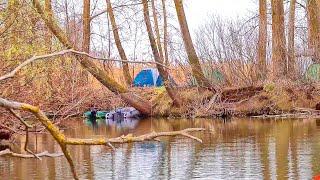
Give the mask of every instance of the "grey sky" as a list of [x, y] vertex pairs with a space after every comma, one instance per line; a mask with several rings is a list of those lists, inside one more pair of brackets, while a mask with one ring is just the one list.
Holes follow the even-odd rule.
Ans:
[[185, 4], [185, 9], [189, 26], [191, 30], [197, 29], [196, 28], [200, 25], [201, 25], [206, 18], [208, 18], [208, 15], [214, 14], [217, 15], [227, 18], [233, 18], [233, 19], [246, 17], [250, 12], [257, 11], [257, 4], [256, 0], [185, 0], [186, 6]]
[[[257, 0], [184, 0], [184, 5], [188, 23], [192, 38], [195, 38], [195, 32], [199, 27], [201, 25], [208, 21], [211, 15], [216, 15], [222, 18], [235, 19], [249, 18], [247, 17], [253, 14], [249, 12], [258, 12]], [[137, 35], [139, 42], [136, 44], [134, 44], [134, 34], [130, 31], [124, 31], [129, 28], [123, 28], [120, 32], [122, 36], [123, 42], [126, 48], [126, 52], [131, 59], [135, 59], [133, 57], [144, 59], [151, 59], [150, 49], [145, 46], [150, 44], [149, 43], [146, 35], [144, 29], [140, 32], [140, 30]], [[108, 36], [106, 28], [107, 26], [107, 20], [103, 14], [100, 19], [93, 21], [93, 27], [92, 29], [94, 32], [91, 38], [94, 43], [92, 43], [92, 47], [98, 51], [108, 49]], [[105, 7], [105, 1], [100, 1], [103, 5], [98, 7], [98, 8], [94, 14], [97, 12], [101, 12]], [[179, 27], [177, 19], [169, 19], [169, 23], [173, 24], [177, 27]], [[127, 14], [123, 14], [123, 15], [119, 12], [116, 13], [117, 18], [126, 18]], [[111, 56], [117, 56], [117, 52], [112, 45]], [[172, 14], [175, 14], [174, 6], [170, 6], [172, 7], [167, 9], [172, 10]], [[171, 35], [178, 33], [174, 31], [170, 31]], [[80, 8], [79, 13], [80, 15], [82, 12]], [[144, 28], [143, 22], [142, 24], [141, 28]], [[177, 52], [177, 47], [175, 47], [175, 52]], [[114, 3], [119, 0], [113, 0]], [[172, 5], [174, 1], [170, 1]], [[118, 23], [122, 21], [118, 19]], [[124, 24], [122, 25], [128, 26], [128, 24]], [[176, 43], [178, 39], [174, 39]], [[133, 53], [136, 52], [137, 54]]]

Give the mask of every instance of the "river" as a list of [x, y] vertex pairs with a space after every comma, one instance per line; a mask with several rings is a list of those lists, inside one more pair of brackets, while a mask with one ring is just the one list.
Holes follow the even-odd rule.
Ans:
[[[69, 137], [87, 138], [104, 137], [115, 137], [130, 133], [139, 135], [155, 131], [172, 131], [192, 127], [203, 127], [210, 131], [191, 133], [203, 140], [202, 144], [196, 141], [183, 137], [171, 137], [161, 138], [162, 142], [151, 142], [117, 145], [115, 151], [103, 146], [74, 146], [70, 148], [80, 179], [310, 179], [314, 176], [320, 174], [320, 119], [247, 119], [249, 118], [224, 120], [218, 119], [196, 119], [192, 120], [182, 119], [157, 119], [129, 120], [120, 122], [99, 120], [95, 123], [78, 118], [68, 120], [62, 124], [65, 128], [64, 133]], [[57, 158], [44, 158], [40, 161], [35, 159], [24, 159], [9, 157], [0, 157], [0, 179], [73, 179], [66, 159], [62, 156]], [[60, 148], [48, 134], [32, 134], [30, 138], [30, 148], [37, 152], [47, 151], [52, 152], [60, 152]], [[24, 140], [23, 136], [16, 141], [14, 149], [22, 152]]]

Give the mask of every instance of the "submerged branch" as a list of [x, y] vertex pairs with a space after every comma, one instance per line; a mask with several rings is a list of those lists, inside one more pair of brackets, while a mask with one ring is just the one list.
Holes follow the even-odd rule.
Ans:
[[48, 54], [44, 55], [36, 56], [31, 57], [33, 58], [28, 59], [15, 68], [15, 69], [8, 73], [2, 76], [0, 76], [0, 81], [14, 77], [16, 73], [26, 66], [35, 61], [44, 59], [51, 58], [68, 54], [74, 54], [80, 56], [85, 56], [92, 59], [97, 60], [104, 61], [123, 62], [129, 63], [146, 64], [156, 64], [164, 67], [168, 69], [171, 69], [165, 65], [164, 65], [161, 63], [150, 61], [134, 61], [118, 59], [105, 58], [97, 57], [92, 56], [85, 52], [78, 51], [71, 49], [66, 49], [68, 50], [63, 50], [61, 51]]

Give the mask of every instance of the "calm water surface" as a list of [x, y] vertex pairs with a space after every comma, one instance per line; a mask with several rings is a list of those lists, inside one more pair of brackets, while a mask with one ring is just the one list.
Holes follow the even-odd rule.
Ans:
[[[172, 131], [192, 127], [203, 127], [215, 132], [197, 133], [192, 133], [203, 140], [203, 144], [181, 137], [162, 138], [162, 142], [151, 142], [127, 144], [116, 146], [116, 151], [112, 152], [108, 147], [98, 146], [77, 146], [69, 147], [81, 179], [310, 179], [320, 173], [320, 119], [302, 120], [293, 120], [233, 119], [226, 121], [216, 119], [175, 120], [159, 119], [134, 120], [122, 122], [106, 121], [101, 120], [94, 124], [89, 121], [85, 121], [81, 119], [74, 119], [63, 124], [69, 128], [63, 132], [69, 137], [89, 138], [100, 137], [115, 137], [130, 133], [139, 135], [155, 131]], [[64, 157], [54, 158], [45, 158], [41, 161], [33, 159], [24, 159], [8, 157], [0, 157], [0, 179], [72, 179], [68, 164]], [[60, 148], [48, 134], [32, 135], [30, 146], [34, 151], [41, 152], [47, 150], [51, 152], [59, 152]], [[14, 148], [18, 151], [22, 151], [24, 139], [20, 139]]]

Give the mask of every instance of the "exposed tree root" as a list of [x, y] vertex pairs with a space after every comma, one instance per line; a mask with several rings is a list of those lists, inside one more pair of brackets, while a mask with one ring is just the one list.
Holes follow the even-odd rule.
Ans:
[[248, 86], [250, 87], [245, 87], [229, 89], [225, 89], [222, 93], [221, 99], [222, 101], [233, 102], [237, 102], [247, 98], [249, 98], [262, 91], [263, 91], [263, 86]]

